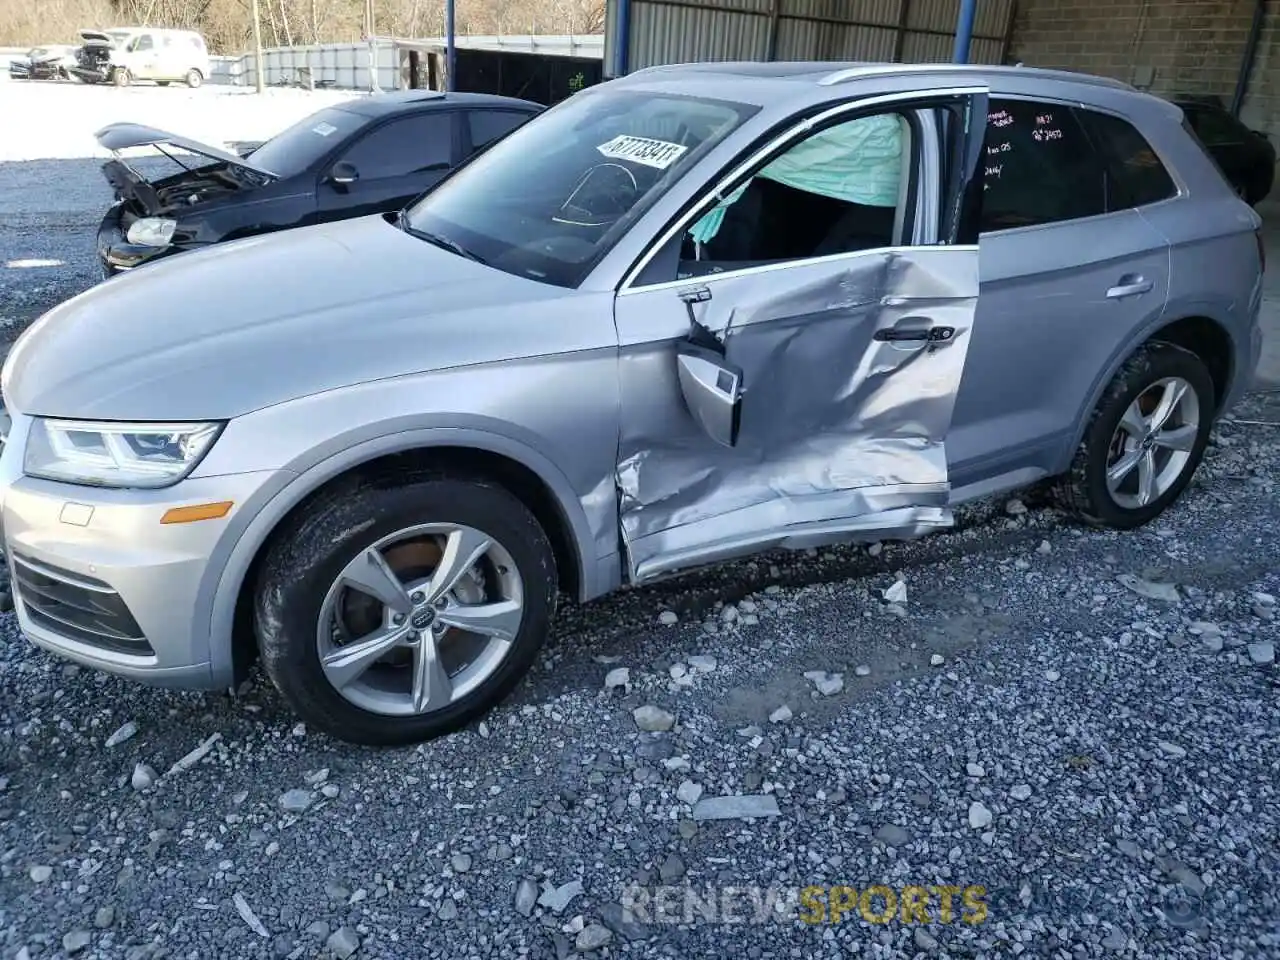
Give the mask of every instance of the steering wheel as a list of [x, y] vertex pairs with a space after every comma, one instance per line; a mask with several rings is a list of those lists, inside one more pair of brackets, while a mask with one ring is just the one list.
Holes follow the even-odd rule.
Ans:
[[637, 180], [632, 172], [618, 163], [605, 162], [595, 165], [586, 171], [555, 215], [556, 221], [581, 226], [601, 226], [614, 221], [626, 213], [634, 204], [640, 192]]

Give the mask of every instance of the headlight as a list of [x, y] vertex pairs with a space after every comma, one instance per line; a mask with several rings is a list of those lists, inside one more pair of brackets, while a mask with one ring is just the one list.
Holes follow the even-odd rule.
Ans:
[[25, 452], [24, 473], [29, 476], [71, 483], [111, 487], [164, 487], [176, 483], [194, 470], [221, 432], [224, 423], [125, 423], [37, 418], [33, 421]]
[[139, 245], [160, 247], [167, 246], [170, 242], [173, 236], [177, 225], [175, 220], [163, 218], [147, 217], [135, 221], [128, 229], [126, 236], [129, 243]]

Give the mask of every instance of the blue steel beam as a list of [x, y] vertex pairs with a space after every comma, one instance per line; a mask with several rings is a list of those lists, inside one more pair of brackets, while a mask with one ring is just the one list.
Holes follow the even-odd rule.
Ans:
[[954, 44], [953, 59], [954, 63], [967, 63], [968, 59], [976, 12], [977, 0], [961, 0], [960, 9], [958, 17]]

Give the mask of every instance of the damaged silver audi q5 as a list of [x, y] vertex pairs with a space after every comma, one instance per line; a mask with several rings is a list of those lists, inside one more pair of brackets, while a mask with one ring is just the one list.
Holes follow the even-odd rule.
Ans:
[[1262, 261], [1257, 216], [1227, 185], [1170, 104], [1111, 81], [1028, 69], [951, 66], [719, 63], [654, 68], [577, 93], [476, 156], [402, 212], [255, 236], [170, 258], [109, 281], [48, 313], [17, 342], [4, 366], [3, 392], [12, 420], [0, 465], [3, 526], [21, 628], [38, 645], [92, 666], [159, 684], [219, 688], [237, 680], [255, 657], [306, 722], [353, 742], [412, 742], [455, 728], [502, 699], [535, 659], [561, 590], [582, 601], [710, 562], [773, 548], [917, 536], [949, 526], [955, 503], [1051, 479], [1065, 506], [1091, 522], [1124, 529], [1150, 521], [1181, 494], [1201, 458], [1213, 420], [1238, 397], [1258, 359]]

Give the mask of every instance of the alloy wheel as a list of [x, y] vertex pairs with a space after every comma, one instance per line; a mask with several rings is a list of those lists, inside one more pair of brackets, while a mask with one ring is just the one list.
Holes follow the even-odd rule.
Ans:
[[1172, 488], [1190, 461], [1199, 431], [1201, 411], [1197, 392], [1188, 381], [1180, 377], [1167, 377], [1157, 381], [1142, 391], [1126, 408], [1113, 433], [1108, 450], [1106, 477], [1108, 493], [1116, 504], [1125, 509], [1141, 509], [1156, 501]]
[[437, 523], [411, 527], [386, 536], [362, 551], [343, 568], [322, 603], [317, 626], [318, 653], [325, 678], [348, 701], [365, 710], [387, 716], [413, 716], [438, 711], [467, 696], [494, 673], [508, 656], [524, 617], [523, 582], [510, 553], [493, 538], [474, 528], [456, 524]]

